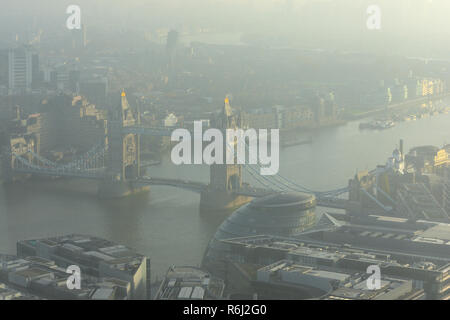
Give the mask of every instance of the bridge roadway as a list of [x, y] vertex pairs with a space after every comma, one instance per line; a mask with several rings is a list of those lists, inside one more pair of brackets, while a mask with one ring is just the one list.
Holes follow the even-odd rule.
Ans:
[[104, 172], [106, 168], [102, 168], [90, 170], [65, 170], [50, 168], [42, 168], [38, 169], [32, 168], [13, 168], [12, 171], [16, 173], [25, 174], [31, 174], [39, 176], [48, 176], [61, 177], [80, 178], [85, 179], [100, 180], [105, 178]]
[[[105, 179], [105, 175], [103, 170], [94, 170], [90, 171], [78, 170], [73, 170], [68, 171], [51, 168], [42, 168], [38, 169], [34, 168], [15, 168], [14, 171], [19, 173], [40, 175], [49, 176], [70, 177], [87, 179], [100, 180]], [[159, 178], [145, 176], [135, 180], [129, 180], [135, 183], [145, 185], [154, 185], [169, 186], [188, 190], [200, 193], [208, 188], [208, 184], [207, 183], [188, 180]], [[317, 197], [317, 205], [337, 209], [347, 209], [354, 208], [357, 204], [348, 200], [329, 197]], [[239, 195], [258, 198], [269, 195], [280, 191], [268, 189], [252, 187], [247, 185], [242, 188], [233, 192], [235, 195]]]
[[158, 178], [150, 177], [142, 177], [133, 181], [137, 182], [136, 183], [144, 185], [155, 185], [170, 186], [185, 189], [196, 192], [201, 192], [207, 189], [208, 184], [201, 182], [187, 180], [175, 179]]

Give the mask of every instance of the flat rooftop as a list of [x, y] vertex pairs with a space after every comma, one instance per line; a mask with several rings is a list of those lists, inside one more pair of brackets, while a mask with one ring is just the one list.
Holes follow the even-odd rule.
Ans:
[[166, 276], [159, 289], [156, 295], [156, 300], [194, 300], [217, 299], [223, 298], [222, 297], [225, 286], [224, 282], [220, 279], [213, 277], [208, 273], [197, 267], [183, 266], [171, 266], [167, 272]]
[[[346, 259], [354, 261], [367, 262], [373, 264], [399, 266], [403, 265], [391, 256], [395, 254], [388, 250], [384, 250], [377, 248], [366, 248], [343, 244], [334, 244], [313, 239], [288, 238], [268, 235], [259, 235], [246, 237], [221, 240], [224, 244], [231, 245], [230, 249], [235, 253], [240, 252], [241, 247], [244, 255], [246, 250], [252, 248], [261, 254], [266, 251], [259, 250], [267, 250], [266, 254], [270, 255], [273, 251], [276, 257], [280, 255], [276, 252], [284, 252], [284, 258], [296, 260], [296, 257], [302, 256], [319, 260], [327, 260], [336, 262]], [[359, 230], [357, 235], [369, 238], [382, 238], [386, 241], [392, 241], [392, 239], [400, 237], [397, 235], [393, 235], [388, 232], [382, 233], [380, 232]], [[413, 242], [414, 237], [419, 237], [423, 234], [417, 233], [415, 234], [401, 234], [402, 239]], [[430, 260], [438, 268], [449, 263], [450, 257], [447, 259], [442, 259], [438, 261]], [[421, 256], [416, 259], [418, 261], [428, 261], [426, 256]], [[439, 229], [436, 229], [440, 232], [446, 232]]]
[[[47, 247], [50, 251], [52, 256], [50, 259], [60, 257], [71, 260], [75, 262], [82, 261], [92, 263], [97, 263], [102, 262], [108, 264], [112, 267], [132, 274], [137, 271], [141, 264], [144, 256], [135, 252], [131, 249], [123, 245], [117, 244], [108, 240], [91, 236], [76, 234], [40, 239], [18, 241], [18, 248], [23, 245], [29, 248]], [[80, 262], [80, 265], [84, 264]]]

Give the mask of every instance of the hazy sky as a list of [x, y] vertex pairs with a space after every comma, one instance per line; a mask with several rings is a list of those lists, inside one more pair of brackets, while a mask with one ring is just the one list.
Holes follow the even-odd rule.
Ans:
[[286, 34], [290, 37], [323, 37], [325, 42], [328, 35], [336, 40], [345, 37], [352, 39], [364, 37], [366, 31], [367, 7], [374, 4], [379, 5], [381, 12], [381, 35], [422, 39], [430, 36], [443, 36], [450, 33], [450, 0], [125, 0], [16, 0], [12, 1], [0, 0], [3, 4], [0, 14], [1, 40], [12, 38], [15, 33], [34, 32], [38, 28], [56, 29], [63, 28], [67, 17], [65, 10], [70, 3], [80, 5], [82, 12], [82, 21], [92, 30], [101, 29], [113, 32], [122, 29], [151, 31], [160, 28], [172, 28], [191, 31], [205, 28], [221, 31], [269, 34]]
[[[389, 20], [393, 17], [402, 20], [408, 20], [409, 26], [414, 27], [421, 23], [426, 23], [421, 27], [432, 28], [446, 21], [445, 26], [450, 29], [450, 23], [448, 17], [450, 13], [450, 1], [446, 0], [32, 0], [16, 0], [12, 1], [2, 0], [2, 19], [11, 16], [23, 16], [29, 18], [35, 16], [40, 20], [50, 19], [64, 21], [65, 9], [69, 4], [77, 4], [82, 8], [82, 12], [91, 23], [95, 23], [95, 19], [102, 21], [109, 18], [123, 20], [134, 17], [138, 21], [128, 20], [131, 24], [139, 22], [145, 18], [148, 24], [161, 25], [186, 21], [209, 24], [214, 20], [208, 17], [218, 18], [220, 22], [228, 21], [228, 25], [239, 24], [245, 24], [245, 20], [253, 21], [254, 19], [267, 18], [266, 24], [274, 24], [281, 23], [281, 20], [270, 21], [270, 18], [278, 19], [284, 16], [295, 16], [300, 17], [314, 6], [317, 13], [322, 13], [322, 15], [313, 17], [318, 21], [326, 23], [330, 16], [346, 18], [351, 21], [355, 20], [355, 9], [363, 9], [372, 4], [377, 4], [381, 7], [383, 15]], [[394, 21], [385, 21], [390, 25]], [[365, 11], [359, 14], [365, 15]]]

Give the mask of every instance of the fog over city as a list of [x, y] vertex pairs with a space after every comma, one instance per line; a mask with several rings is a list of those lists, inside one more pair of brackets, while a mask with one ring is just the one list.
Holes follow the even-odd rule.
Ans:
[[[380, 0], [375, 2], [367, 0], [181, 0], [131, 0], [127, 1], [111, 0], [81, 0], [76, 2], [63, 0], [45, 0], [37, 1], [18, 0], [2, 2], [2, 41], [13, 41], [17, 33], [20, 38], [30, 40], [36, 32], [36, 26], [45, 26], [49, 28], [43, 34], [43, 38], [64, 29], [65, 16], [61, 14], [71, 4], [78, 4], [82, 9], [83, 21], [93, 33], [99, 36], [110, 34], [117, 35], [123, 32], [150, 30], [154, 28], [167, 27], [180, 31], [205, 29], [221, 33], [237, 32], [256, 36], [266, 45], [310, 47], [345, 50], [367, 50], [375, 52], [407, 52], [437, 56], [442, 56], [449, 52], [448, 41], [439, 42], [449, 36], [450, 24], [448, 17], [450, 3], [445, 0]], [[381, 30], [375, 33], [368, 32], [366, 25], [366, 9], [373, 3], [381, 8], [382, 23]]]
[[146, 315], [161, 307], [157, 300], [180, 300], [163, 311], [174, 318], [252, 316], [275, 319], [279, 309], [269, 300], [287, 300], [285, 309], [303, 307], [296, 300], [355, 300], [450, 300], [450, 0], [0, 0], [0, 300], [156, 300]]

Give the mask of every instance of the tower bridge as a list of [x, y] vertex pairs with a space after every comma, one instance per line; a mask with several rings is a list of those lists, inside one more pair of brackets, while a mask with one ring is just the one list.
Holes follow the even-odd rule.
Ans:
[[[270, 177], [259, 176], [259, 170], [249, 165], [236, 164], [210, 164], [210, 184], [196, 181], [143, 176], [141, 171], [140, 148], [140, 135], [165, 136], [170, 136], [174, 128], [160, 127], [146, 127], [141, 125], [140, 114], [133, 111], [127, 100], [125, 92], [122, 92], [118, 106], [110, 115], [107, 124], [107, 133], [105, 139], [85, 154], [69, 163], [63, 164], [53, 162], [42, 157], [31, 149], [19, 153], [11, 151], [6, 155], [10, 157], [10, 176], [17, 174], [28, 174], [46, 176], [70, 177], [97, 180], [99, 184], [99, 196], [109, 198], [126, 196], [133, 193], [148, 191], [151, 186], [169, 186], [189, 190], [200, 193], [200, 209], [207, 210], [234, 209], [250, 201], [254, 198], [284, 191], [298, 191], [312, 193], [316, 195], [318, 205], [335, 208], [346, 209], [355, 205], [344, 199], [337, 198], [338, 195], [347, 192], [348, 188], [344, 188], [323, 192], [316, 192], [300, 185], [278, 174]], [[215, 128], [220, 129], [225, 136], [226, 129], [237, 129], [242, 127], [240, 114], [233, 112], [229, 100], [225, 99], [223, 109], [215, 120]], [[255, 187], [243, 182], [243, 173], [245, 169], [253, 178], [264, 187]]]

